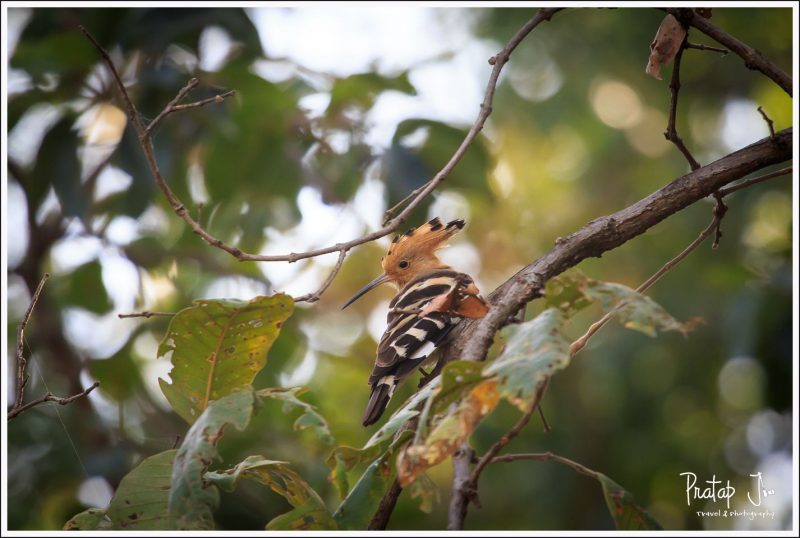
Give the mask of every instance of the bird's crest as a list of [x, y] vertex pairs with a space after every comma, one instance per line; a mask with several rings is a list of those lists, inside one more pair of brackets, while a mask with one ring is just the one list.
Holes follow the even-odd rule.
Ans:
[[433, 255], [436, 250], [445, 246], [444, 242], [464, 227], [465, 223], [464, 219], [457, 219], [444, 224], [437, 217], [394, 238], [383, 261], [384, 268], [395, 260], [398, 262], [404, 258], [428, 255]]

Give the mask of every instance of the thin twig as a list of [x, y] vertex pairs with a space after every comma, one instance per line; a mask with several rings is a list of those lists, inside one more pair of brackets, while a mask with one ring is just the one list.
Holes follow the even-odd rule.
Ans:
[[788, 94], [792, 96], [792, 78], [786, 73], [765, 57], [758, 51], [717, 27], [708, 20], [691, 9], [681, 8], [666, 8], [665, 11], [675, 16], [678, 20], [695, 27], [743, 59], [746, 67], [753, 70], [758, 70], [772, 80]]
[[20, 407], [13, 408], [7, 415], [7, 420], [11, 420], [23, 412], [41, 404], [48, 402], [54, 402], [59, 405], [67, 405], [80, 398], [85, 397], [101, 384], [99, 382], [95, 382], [89, 387], [81, 392], [66, 398], [56, 397], [52, 393], [48, 392], [42, 396]]
[[321, 295], [327, 290], [340, 270], [345, 260], [347, 254], [347, 250], [341, 250], [336, 264], [323, 284], [315, 292], [294, 298], [294, 302], [306, 302], [313, 303], [319, 300]]
[[41, 293], [45, 283], [50, 277], [49, 273], [44, 273], [33, 295], [30, 303], [17, 330], [17, 345], [16, 349], [17, 361], [17, 392], [15, 401], [12, 409], [15, 410], [23, 406], [24, 393], [24, 389], [28, 381], [28, 377], [26, 373], [27, 361], [24, 355], [24, 332], [30, 320], [32, 313]]
[[669, 87], [671, 92], [669, 116], [667, 128], [664, 133], [665, 138], [673, 143], [681, 152], [689, 163], [692, 170], [696, 170], [701, 166], [693, 156], [678, 134], [676, 126], [676, 120], [679, 90], [681, 86], [680, 81], [680, 65], [682, 56], [686, 41], [684, 40], [675, 57], [671, 80]]
[[737, 191], [758, 183], [780, 176], [787, 175], [791, 175], [793, 171], [793, 167], [786, 167], [776, 171], [742, 181], [741, 183], [725, 188], [719, 190], [719, 192], [723, 197]]
[[504, 455], [493, 458], [492, 463], [505, 463], [523, 460], [546, 461], [553, 461], [561, 463], [570, 467], [580, 473], [596, 479], [598, 478], [598, 473], [572, 460], [549, 451], [542, 453], [525, 453]]
[[34, 407], [46, 402], [55, 402], [61, 405], [66, 405], [77, 399], [87, 395], [98, 386], [100, 382], [95, 382], [92, 386], [72, 396], [64, 398], [57, 397], [48, 391], [42, 396], [24, 405], [24, 390], [28, 380], [27, 371], [27, 360], [24, 355], [24, 333], [46, 282], [50, 277], [49, 273], [45, 273], [39, 283], [33, 295], [30, 303], [17, 330], [17, 344], [16, 348], [17, 362], [17, 389], [15, 401], [7, 415], [7, 420], [11, 420], [23, 412]]
[[539, 406], [549, 382], [549, 377], [545, 377], [543, 381], [540, 382], [529, 409], [523, 415], [509, 432], [504, 435], [487, 450], [487, 451], [479, 460], [471, 474], [470, 481], [476, 488], [481, 474], [485, 468], [497, 454], [515, 438], [529, 422], [533, 413]]
[[687, 41], [684, 48], [690, 49], [694, 49], [704, 51], [710, 51], [720, 53], [723, 55], [727, 55], [729, 52], [727, 49], [710, 46], [708, 45], [692, 43]]
[[770, 138], [774, 140], [775, 138], [774, 122], [763, 109], [760, 105], [757, 109], [759, 113], [760, 113], [767, 124], [769, 129], [770, 134]]
[[176, 314], [173, 312], [163, 312], [145, 311], [140, 312], [122, 313], [118, 314], [118, 318], [122, 319], [127, 318], [141, 317], [148, 318], [156, 316], [173, 316]]
[[[431, 179], [385, 213], [384, 225], [397, 219], [401, 216], [408, 213], [409, 208], [413, 208], [426, 196], [431, 192], [447, 177], [480, 132], [492, 111], [492, 103], [500, 73], [514, 50], [525, 37], [543, 21], [549, 21], [553, 15], [564, 8], [541, 8], [536, 13], [526, 24], [522, 26], [499, 53], [489, 59], [489, 64], [493, 66], [477, 118], [459, 147], [444, 167]], [[412, 199], [408, 206], [395, 218], [396, 211], [410, 199]]]
[[149, 136], [153, 130], [161, 121], [165, 117], [169, 114], [175, 111], [175, 107], [184, 99], [189, 92], [199, 84], [199, 79], [193, 77], [188, 82], [167, 105], [149, 124], [145, 129], [145, 134]]
[[[291, 262], [335, 252], [346, 252], [354, 247], [385, 236], [395, 231], [405, 221], [416, 208], [456, 166], [483, 126], [491, 110], [490, 106], [502, 65], [507, 62], [510, 54], [523, 38], [542, 20], [549, 20], [558, 9], [541, 9], [512, 39], [509, 43], [495, 58], [495, 67], [492, 71], [480, 115], [462, 143], [451, 158], [434, 178], [420, 189], [403, 211], [389, 221], [380, 229], [350, 241], [303, 252], [278, 255], [258, 255], [245, 252], [238, 248], [227, 244], [210, 234], [189, 214], [184, 205], [171, 189], [161, 173], [155, 158], [149, 131], [169, 113], [210, 101], [206, 100], [188, 105], [176, 104], [193, 86], [191, 81], [156, 118], [146, 129], [143, 124], [140, 115], [136, 109], [109, 55], [87, 30], [81, 26], [82, 31], [100, 53], [104, 61], [111, 72], [124, 99], [128, 113], [137, 132], [146, 160], [157, 185], [167, 199], [174, 212], [188, 224], [194, 233], [198, 235], [210, 245], [225, 251], [240, 261]], [[310, 294], [308, 298], [313, 298], [316, 294]]]

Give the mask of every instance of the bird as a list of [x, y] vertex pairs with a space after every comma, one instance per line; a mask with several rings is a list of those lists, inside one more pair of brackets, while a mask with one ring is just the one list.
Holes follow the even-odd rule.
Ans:
[[365, 286], [344, 304], [343, 309], [377, 286], [388, 282], [399, 290], [390, 302], [387, 317], [387, 327], [379, 342], [374, 366], [368, 381], [372, 390], [361, 423], [365, 428], [378, 421], [385, 410], [396, 388], [418, 368], [425, 379], [438, 375], [439, 364], [429, 375], [422, 367], [455, 326], [464, 318], [481, 318], [488, 312], [489, 306], [470, 276], [454, 269], [439, 259], [436, 253], [455, 234], [464, 228], [465, 220], [457, 219], [445, 224], [437, 217], [394, 238], [381, 262], [383, 273]]

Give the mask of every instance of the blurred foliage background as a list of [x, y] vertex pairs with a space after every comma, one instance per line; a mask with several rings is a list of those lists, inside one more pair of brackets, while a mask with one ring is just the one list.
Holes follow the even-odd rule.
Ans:
[[[248, 251], [283, 253], [331, 244], [379, 228], [383, 212], [445, 165], [476, 115], [490, 67], [486, 62], [531, 15], [532, 9], [434, 9], [421, 6], [352, 8], [318, 6], [292, 9], [9, 8], [8, 58], [8, 405], [13, 401], [15, 329], [43, 272], [52, 274], [28, 328], [26, 350], [32, 360], [27, 399], [46, 391], [68, 395], [99, 379], [101, 389], [65, 408], [39, 407], [8, 423], [8, 519], [10, 529], [55, 529], [84, 507], [104, 506], [120, 479], [143, 458], [171, 447], [187, 426], [169, 410], [156, 382], [170, 367], [155, 355], [168, 319], [118, 319], [116, 314], [136, 310], [177, 311], [198, 298], [255, 296], [281, 290], [297, 295], [316, 289], [336, 261], [336, 254], [290, 264], [243, 264], [203, 243], [173, 214], [153, 183], [99, 56], [76, 27], [84, 25], [111, 52], [141, 113], [152, 119], [193, 75], [201, 79], [189, 102], [235, 88], [237, 94], [223, 103], [172, 115], [157, 130], [154, 141], [159, 163], [172, 188], [211, 233]], [[653, 339], [611, 325], [598, 334], [570, 368], [555, 377], [542, 405], [553, 431], [545, 435], [535, 420], [506, 452], [552, 450], [608, 475], [625, 487], [668, 529], [787, 528], [791, 519], [792, 358], [791, 323], [792, 184], [785, 176], [731, 195], [719, 250], [703, 245], [654, 288], [650, 295], [681, 320], [700, 315], [706, 322], [687, 337], [672, 333]], [[660, 81], [644, 75], [649, 47], [664, 13], [655, 9], [574, 9], [559, 14], [524, 40], [503, 73], [487, 128], [443, 186], [416, 211], [411, 226], [434, 216], [467, 218], [468, 226], [444, 256], [488, 292], [585, 222], [630, 204], [688, 171], [687, 162], [663, 137], [668, 111], [670, 65]], [[387, 238], [355, 249], [321, 302], [301, 305], [287, 322], [254, 386], [305, 385], [339, 443], [360, 447], [373, 431], [360, 427], [369, 373], [391, 290], [374, 292], [343, 313], [339, 305], [378, 272]], [[791, 126], [792, 98], [735, 56], [691, 50], [684, 54], [677, 129], [700, 163], [706, 164], [769, 133], [756, 108], [761, 104], [781, 129]], [[469, 510], [467, 529], [612, 529], [598, 484], [555, 463], [519, 462], [489, 467], [480, 481], [482, 508]], [[679, 213], [635, 240], [579, 267], [590, 277], [636, 286], [687, 245], [710, 220], [712, 204], [703, 202]], [[229, 463], [255, 452], [290, 462], [331, 502], [336, 496], [324, 462], [328, 450], [312, 434], [296, 433], [277, 403], [265, 407], [245, 433], [229, 431], [219, 448]], [[730, 480], [741, 493], [750, 489], [750, 474], [761, 470], [776, 494], [766, 501], [776, 520], [699, 519], [686, 503], [683, 471]], [[785, 70], [791, 70], [792, 17], [789, 8], [714, 9], [712, 22], [759, 50]], [[256, 529], [287, 509], [284, 499], [253, 483], [222, 497], [218, 529]], [[444, 499], [427, 515], [404, 493], [390, 522], [389, 529], [443, 529], [452, 470], [448, 462], [431, 470]], [[472, 436], [479, 453], [510, 428], [519, 412], [504, 403]], [[576, 338], [601, 314], [590, 307], [570, 327]], [[414, 390], [409, 382], [399, 392], [390, 411]], [[713, 44], [693, 29], [690, 41]]]

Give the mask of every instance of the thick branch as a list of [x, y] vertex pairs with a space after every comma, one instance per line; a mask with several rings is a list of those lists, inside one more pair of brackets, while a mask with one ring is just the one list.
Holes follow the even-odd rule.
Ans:
[[483, 360], [495, 334], [522, 305], [542, 295], [546, 281], [589, 257], [597, 257], [639, 235], [666, 218], [713, 193], [721, 187], [753, 172], [791, 158], [792, 129], [786, 129], [776, 134], [774, 142], [767, 138], [680, 177], [642, 200], [614, 214], [596, 219], [568, 237], [559, 239], [552, 250], [520, 271], [495, 290], [488, 298], [492, 306], [487, 316], [478, 320], [465, 320], [455, 328], [446, 353], [448, 359], [458, 358], [473, 360]]
[[402, 490], [398, 479], [395, 478], [390, 487], [382, 499], [377, 510], [367, 528], [369, 530], [385, 530], [391, 515], [395, 507], [397, 501]]
[[709, 20], [701, 16], [691, 9], [679, 8], [669, 8], [665, 10], [682, 21], [696, 28], [742, 58], [747, 68], [760, 71], [778, 85], [788, 94], [792, 97], [792, 80], [790, 76], [765, 57], [759, 51], [740, 41], [736, 38], [712, 24]]

